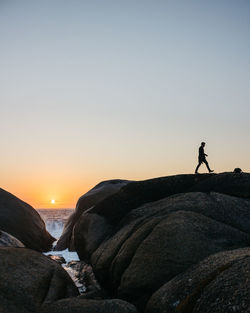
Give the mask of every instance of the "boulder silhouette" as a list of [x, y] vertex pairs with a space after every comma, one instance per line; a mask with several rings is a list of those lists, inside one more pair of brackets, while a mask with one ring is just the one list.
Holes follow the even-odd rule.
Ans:
[[31, 313], [36, 312], [40, 309], [42, 305], [68, 297], [78, 296], [78, 291], [72, 280], [64, 269], [54, 261], [38, 252], [24, 248], [0, 247], [0, 312], [23, 313]]
[[82, 214], [84, 212], [104, 199], [120, 190], [123, 186], [127, 185], [130, 181], [126, 180], [121, 180], [117, 179], [113, 180], [104, 181], [98, 184], [84, 195], [80, 197], [76, 205], [76, 209], [71, 215], [65, 224], [63, 232], [53, 250], [63, 250], [67, 248], [74, 250], [74, 244], [72, 241], [72, 231], [76, 223]]
[[10, 193], [0, 188], [0, 229], [10, 234], [15, 237], [23, 243], [27, 247], [39, 251], [48, 251], [51, 249], [53, 241], [55, 240], [46, 230], [44, 222], [36, 210], [34, 209], [28, 204], [24, 202]]
[[158, 200], [171, 195], [187, 191], [195, 184], [209, 178], [212, 174], [207, 174], [205, 175], [179, 175], [159, 178], [136, 182], [132, 182], [123, 187], [120, 191], [110, 196], [99, 202], [81, 215], [75, 225], [73, 232], [75, 248], [80, 258], [88, 262], [92, 253], [106, 237], [111, 235], [114, 230], [116, 230], [116, 226], [122, 219], [128, 213], [135, 208], [145, 203]]
[[188, 175], [179, 175], [131, 183], [122, 188], [119, 192], [105, 199], [82, 214], [74, 228], [74, 239], [76, 250], [81, 259], [91, 263], [98, 280], [111, 296], [126, 300], [136, 305], [141, 312], [152, 294], [167, 282], [208, 256], [218, 252], [250, 246], [250, 174], [221, 173], [223, 174]]
[[219, 312], [217, 313], [232, 312], [244, 313], [248, 312], [249, 306], [250, 282], [249, 278], [250, 266], [250, 248], [244, 248], [218, 253], [211, 256], [202, 261], [198, 264], [192, 267], [187, 271], [177, 276], [160, 288], [151, 298], [147, 305], [146, 313], [160, 313], [164, 312], [169, 313], [179, 312], [202, 313]]

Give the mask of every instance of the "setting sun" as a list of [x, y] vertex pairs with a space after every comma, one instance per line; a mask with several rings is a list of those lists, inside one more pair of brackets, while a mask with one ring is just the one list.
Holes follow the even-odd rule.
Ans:
[[55, 200], [53, 198], [51, 201], [51, 204], [55, 204]]

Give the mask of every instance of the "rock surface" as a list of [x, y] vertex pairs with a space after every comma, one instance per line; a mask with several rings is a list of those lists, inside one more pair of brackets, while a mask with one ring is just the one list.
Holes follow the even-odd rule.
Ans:
[[74, 242], [76, 250], [80, 257], [88, 262], [92, 254], [106, 237], [111, 235], [119, 222], [132, 210], [145, 203], [155, 201], [177, 193], [186, 192], [194, 185], [212, 176], [211, 174], [205, 175], [179, 175], [159, 178], [136, 182], [132, 182], [124, 187], [118, 192], [111, 196], [106, 198], [80, 216], [76, 224], [73, 232], [74, 236]]
[[82, 299], [79, 295], [77, 288], [66, 271], [56, 262], [38, 252], [24, 248], [0, 247], [0, 312], [3, 313], [64, 313], [109, 313], [118, 312], [125, 313], [136, 313], [136, 309], [133, 305], [121, 300], [112, 299], [99, 301]]
[[196, 191], [210, 192], [212, 191], [230, 195], [238, 197], [246, 198], [250, 198], [250, 173], [237, 173], [227, 172], [219, 174], [212, 175], [207, 179], [200, 182], [196, 185], [191, 188], [191, 190]]
[[223, 252], [210, 256], [184, 273], [179, 275], [161, 287], [151, 298], [147, 306], [146, 313], [160, 313], [164, 312], [169, 313], [179, 312], [200, 313], [219, 313], [232, 312], [245, 313], [250, 311], [250, 247], [243, 249], [239, 249]]
[[39, 251], [48, 251], [51, 249], [53, 241], [56, 240], [46, 231], [45, 224], [36, 210], [26, 203], [4, 190], [0, 188], [0, 229], [10, 234], [15, 237], [23, 243], [27, 247]]
[[72, 280], [64, 269], [54, 261], [38, 252], [24, 248], [0, 247], [0, 313], [33, 313], [39, 311], [42, 305], [68, 297], [78, 296], [78, 291]]
[[136, 313], [137, 311], [133, 305], [121, 300], [114, 299], [108, 300], [84, 300], [79, 297], [77, 298], [60, 300], [52, 304], [45, 305], [39, 313]]
[[67, 270], [67, 271], [75, 283], [78, 288], [79, 292], [82, 296], [81, 298], [88, 299], [95, 299], [99, 300], [101, 299], [105, 299], [106, 297], [104, 293], [96, 279], [91, 266], [82, 261], [72, 261], [68, 263], [63, 267]]
[[66, 261], [64, 257], [62, 256], [47, 254], [48, 257], [56, 262], [61, 265], [66, 263]]
[[[200, 193], [189, 193], [176, 195], [157, 202], [151, 203], [134, 210], [127, 216], [128, 223], [124, 221], [125, 226], [109, 239], [104, 242], [93, 254], [91, 259], [94, 270], [101, 283], [107, 288], [115, 291], [114, 295], [132, 302], [139, 306], [146, 302], [152, 291], [158, 289], [161, 285], [189, 267], [211, 254], [221, 251], [250, 245], [250, 235], [245, 232], [250, 230], [250, 217], [245, 220], [245, 216], [250, 210], [250, 201], [215, 193], [208, 194]], [[241, 206], [241, 210], [236, 209]]]
[[24, 245], [17, 239], [11, 235], [5, 232], [0, 230], [0, 247], [24, 247]]
[[54, 250], [63, 250], [67, 248], [74, 250], [74, 245], [72, 241], [72, 231], [75, 224], [78, 220], [82, 214], [84, 212], [104, 199], [109, 196], [119, 191], [123, 187], [127, 185], [131, 181], [125, 180], [120, 180], [110, 180], [102, 182], [97, 185], [85, 194], [79, 198], [74, 212], [69, 218], [66, 224], [65, 224], [63, 232], [56, 245]]
[[124, 299], [136, 305], [141, 312], [152, 294], [167, 282], [208, 256], [218, 252], [250, 246], [250, 174], [244, 173], [223, 173], [221, 174], [189, 175], [180, 175], [155, 179], [139, 182], [133, 182], [124, 187], [117, 193], [105, 199], [82, 214], [74, 228], [74, 240], [77, 253], [81, 259], [90, 262], [101, 285], [114, 297]]

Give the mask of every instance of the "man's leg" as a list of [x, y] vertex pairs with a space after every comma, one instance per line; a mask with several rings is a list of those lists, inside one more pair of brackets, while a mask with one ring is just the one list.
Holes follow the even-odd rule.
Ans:
[[213, 170], [211, 170], [207, 161], [207, 160], [202, 161], [205, 163], [207, 168], [209, 172], [213, 172]]
[[203, 163], [199, 161], [199, 162], [195, 170], [196, 175], [198, 172], [198, 170], [200, 166], [200, 165]]

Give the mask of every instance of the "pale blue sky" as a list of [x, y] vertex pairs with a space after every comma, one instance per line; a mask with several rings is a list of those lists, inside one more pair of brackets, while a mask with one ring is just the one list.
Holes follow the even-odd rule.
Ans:
[[69, 180], [72, 185], [88, 181], [90, 186], [103, 179], [116, 178], [141, 179], [171, 174], [193, 172], [197, 161], [197, 150], [201, 141], [207, 141], [206, 149], [211, 165], [217, 172], [230, 170], [239, 165], [244, 171], [250, 171], [250, 147], [249, 143], [250, 123], [250, 38], [250, 1], [243, 0], [207, 1], [135, 1], [104, 0], [78, 1], [54, 1], [0, 0], [0, 88], [1, 180], [3, 187], [19, 191], [18, 186], [27, 184], [27, 189], [40, 177], [44, 185], [49, 184], [51, 188], [63, 180], [65, 189]]

